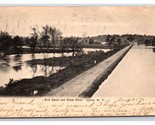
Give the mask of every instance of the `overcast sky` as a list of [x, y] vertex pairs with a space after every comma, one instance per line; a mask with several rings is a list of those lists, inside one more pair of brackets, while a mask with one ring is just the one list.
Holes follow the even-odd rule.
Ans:
[[155, 35], [155, 7], [0, 7], [0, 30], [5, 31], [7, 30], [10, 34], [15, 35], [20, 35], [25, 36], [30, 35], [31, 32], [30, 27], [36, 27], [40, 32], [42, 29], [41, 27], [47, 24], [54, 26], [61, 30], [63, 34], [63, 36], [81, 36], [84, 34], [87, 36], [92, 36], [106, 34], [127, 34], [125, 33], [134, 34], [138, 34]]

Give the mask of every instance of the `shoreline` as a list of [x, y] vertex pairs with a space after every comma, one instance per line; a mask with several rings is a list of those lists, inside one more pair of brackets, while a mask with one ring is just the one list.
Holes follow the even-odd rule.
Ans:
[[[31, 79], [23, 79], [18, 81], [14, 81], [11, 83], [7, 84], [5, 88], [0, 87], [0, 95], [11, 96], [42, 96], [46, 95], [49, 91], [58, 87], [68, 81], [75, 77], [81, 73], [87, 70], [96, 65], [100, 62], [111, 56], [120, 50], [115, 50], [105, 53], [103, 51], [99, 52], [95, 52], [90, 54], [85, 54], [80, 56], [70, 57], [63, 57], [70, 61], [69, 63], [65, 60], [62, 61], [62, 58], [58, 57], [59, 58], [55, 57], [54, 59], [60, 60], [57, 62], [61, 62], [64, 63], [65, 66], [66, 64], [66, 68], [63, 69], [58, 71], [58, 72], [53, 74], [48, 77], [41, 76], [35, 77]], [[49, 63], [52, 62], [53, 58], [52, 59], [47, 59]], [[37, 91], [38, 93], [34, 95], [34, 91]], [[96, 63], [93, 62], [96, 61]]]

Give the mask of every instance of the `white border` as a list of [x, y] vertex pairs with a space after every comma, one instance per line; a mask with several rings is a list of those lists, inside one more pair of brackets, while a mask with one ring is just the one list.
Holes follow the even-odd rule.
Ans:
[[[8, 125], [12, 124], [19, 125], [32, 125], [30, 124], [35, 125], [35, 124], [40, 125], [46, 124], [47, 125], [55, 124], [70, 125], [74, 124], [77, 125], [81, 124], [98, 125], [104, 125], [102, 121], [107, 125], [132, 125], [136, 124], [145, 125], [155, 125], [154, 121], [155, 119], [155, 117], [132, 117], [126, 117], [122, 118], [118, 117], [119, 118], [94, 118], [82, 119], [84, 118], [78, 119], [79, 118], [71, 119], [48, 119], [10, 119], [12, 120], [7, 119], [3, 120], [1, 118], [0, 123], [2, 125]], [[155, 5], [155, 0], [128, 0], [130, 1], [124, 0], [82, 0], [40, 0], [1, 0], [0, 2], [0, 6], [18, 6], [22, 5], [27, 6], [49, 6], [58, 6], [56, 5], [65, 6], [67, 5], [72, 6], [79, 6], [83, 5], [88, 6], [94, 5], [95, 6], [102, 6], [100, 5], [109, 6], [121, 6], [125, 5], [132, 6], [147, 6], [145, 5], [151, 6]], [[97, 123], [92, 121], [98, 121]], [[152, 121], [150, 122], [145, 122], [147, 121]], [[59, 121], [60, 122], [55, 122], [55, 121]], [[140, 122], [136, 122], [139, 121], [140, 119]], [[44, 122], [44, 123], [42, 122], [43, 120]], [[50, 122], [53, 121], [53, 123]], [[79, 121], [81, 122], [76, 122]]]
[[128, 4], [133, 5], [137, 4], [138, 5], [146, 5], [146, 4], [148, 5], [155, 4], [155, 0], [1, 0], [0, 3], [0, 4], [7, 5], [9, 4], [10, 5], [14, 4], [13, 5], [29, 4], [34, 4], [38, 5], [39, 4], [48, 5], [52, 4], [53, 5], [65, 5], [63, 4], [73, 5], [75, 4], [82, 5], [80, 4], [89, 5], [95, 4], [100, 5], [100, 4], [107, 5], [117, 5], [124, 4], [122, 5]]
[[104, 124], [102, 123], [104, 122], [98, 121], [92, 121], [94, 122], [90, 121], [92, 122], [89, 121], [85, 122], [87, 121], [81, 122], [83, 121], [75, 121], [77, 122], [73, 121], [75, 122], [71, 121], [66, 121], [68, 122], [61, 121], [57, 122], [55, 121], [51, 123], [51, 121], [34, 121], [36, 122], [32, 121], [23, 121], [25, 122], [21, 121], [16, 122], [18, 121], [8, 121], [6, 122], [2, 122], [1, 121], [2, 125], [7, 124], [7, 125], [11, 124], [15, 125], [13, 124], [18, 125], [22, 125], [20, 124], [25, 125], [29, 124], [36, 125], [42, 125], [44, 124], [49, 125], [53, 124], [54, 125], [58, 125], [56, 124], [61, 125], [80, 125], [78, 124], [82, 125], [85, 124], [94, 125], [154, 125], [154, 122], [150, 121], [152, 122], [146, 122], [142, 121], [144, 122], [140, 121], [142, 122], [129, 121], [125, 122], [126, 121], [121, 122], [111, 121], [105, 121]]

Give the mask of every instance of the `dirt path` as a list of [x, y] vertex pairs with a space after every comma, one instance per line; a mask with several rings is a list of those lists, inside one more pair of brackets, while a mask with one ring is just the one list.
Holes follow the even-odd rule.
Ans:
[[50, 91], [47, 95], [47, 96], [64, 97], [77, 97], [82, 93], [88, 89], [97, 78], [98, 80], [98, 76], [99, 78], [102, 73], [103, 76], [103, 72], [110, 66], [121, 56], [126, 52], [128, 51], [131, 46], [128, 46], [107, 59], [100, 63], [88, 70], [82, 73], [71, 80], [65, 83], [59, 87]]

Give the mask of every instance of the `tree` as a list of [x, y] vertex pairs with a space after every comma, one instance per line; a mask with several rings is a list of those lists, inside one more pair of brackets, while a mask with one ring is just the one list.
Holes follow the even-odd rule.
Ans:
[[60, 37], [61, 37], [62, 33], [59, 29], [54, 28], [56, 27], [51, 27], [50, 25], [49, 29], [49, 33], [51, 41], [51, 44], [54, 50], [54, 53], [55, 55], [56, 43]]
[[33, 32], [34, 33], [31, 33], [32, 36], [31, 37], [28, 41], [28, 45], [30, 46], [32, 53], [34, 53], [35, 49], [36, 48], [38, 39], [38, 35], [36, 31], [36, 28], [32, 28]]
[[111, 50], [113, 48], [115, 43], [116, 39], [114, 36], [110, 36], [107, 40], [108, 40], [107, 43], [108, 41], [108, 46]]
[[80, 52], [81, 53], [83, 49], [83, 43], [81, 41], [80, 42], [78, 38], [74, 37], [69, 37], [68, 39], [67, 37], [68, 45], [68, 49], [69, 47], [72, 51], [72, 56], [75, 56], [75, 52]]
[[92, 38], [89, 39], [89, 44], [94, 44], [94, 39]]
[[61, 39], [63, 38], [61, 36], [60, 39], [60, 45], [62, 56], [63, 58], [64, 54], [63, 56], [64, 52], [64, 51], [68, 51], [69, 47], [68, 40], [68, 38]]
[[155, 46], [155, 37], [153, 37], [152, 42], [152, 46]]
[[114, 44], [114, 49], [119, 49], [121, 46], [121, 39], [120, 38], [116, 38], [118, 39], [114, 41], [116, 42], [112, 43]]
[[152, 50], [155, 54], [155, 48], [154, 48]]
[[148, 46], [149, 46], [151, 42], [149, 41], [151, 40], [146, 39], [144, 42], [145, 45]]
[[117, 40], [117, 44], [120, 45], [121, 43], [121, 39], [119, 37]]
[[62, 34], [60, 30], [55, 28], [56, 27], [52, 27], [47, 25], [45, 26], [43, 26], [43, 31], [41, 32], [41, 36], [40, 41], [42, 41], [44, 49], [46, 48], [47, 50], [49, 47], [53, 47], [54, 51], [53, 52], [55, 55], [56, 43], [61, 36], [61, 34]]
[[22, 55], [22, 41], [21, 37], [17, 36], [15, 36], [12, 41], [13, 51], [14, 49], [14, 51], [17, 55], [18, 57], [21, 53]]
[[111, 35], [107, 35], [106, 40], [106, 42], [109, 42], [111, 38]]
[[40, 40], [42, 44], [41, 47], [42, 45], [44, 49], [48, 49], [49, 47], [50, 38], [49, 33], [49, 26], [47, 25], [42, 27], [43, 29], [42, 33], [41, 31], [41, 36]]
[[0, 37], [0, 53], [1, 51], [4, 55], [5, 57], [8, 53], [9, 55], [9, 51], [11, 47], [12, 38], [11, 37], [7, 32], [2, 32], [1, 30]]
[[40, 40], [43, 44], [44, 50], [45, 48], [48, 49], [49, 47], [53, 47], [54, 51], [53, 52], [55, 55], [56, 43], [61, 36], [61, 34], [62, 34], [60, 30], [55, 28], [56, 27], [52, 27], [48, 25], [44, 26], [43, 27], [43, 32], [42, 30]]
[[131, 42], [135, 39], [134, 38], [132, 35], [129, 35], [127, 38], [128, 41]]

